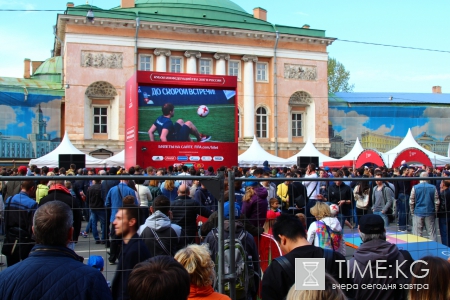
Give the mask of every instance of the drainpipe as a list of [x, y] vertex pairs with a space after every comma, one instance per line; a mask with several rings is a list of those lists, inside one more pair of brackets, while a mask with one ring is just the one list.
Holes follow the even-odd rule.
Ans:
[[138, 17], [139, 12], [136, 12], [136, 26], [135, 41], [134, 58], [134, 69], [135, 73], [137, 71], [138, 57], [138, 45], [137, 47], [138, 40], [138, 36], [140, 25], [140, 20], [139, 15]]
[[280, 31], [276, 30], [275, 25], [272, 24], [273, 27], [276, 33], [276, 42], [274, 48], [274, 127], [275, 147], [275, 156], [278, 156], [278, 108], [277, 87], [277, 51], [279, 39], [279, 32]]
[[61, 46], [61, 54], [62, 64], [61, 81], [61, 88], [64, 88], [64, 52], [65, 50], [63, 41], [61, 40], [57, 34], [57, 28], [55, 24], [53, 27], [53, 33], [56, 39], [60, 42]]

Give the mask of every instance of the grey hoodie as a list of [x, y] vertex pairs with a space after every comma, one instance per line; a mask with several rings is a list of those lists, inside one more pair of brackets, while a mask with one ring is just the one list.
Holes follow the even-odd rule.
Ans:
[[138, 231], [138, 235], [142, 235], [141, 234], [147, 226], [148, 227], [154, 229], [157, 233], [162, 230], [171, 227], [175, 230], [177, 236], [181, 236], [181, 230], [182, 230], [180, 226], [176, 224], [172, 224], [170, 218], [168, 217], [160, 211], [158, 210], [146, 219], [145, 224], [141, 225]]
[[[350, 277], [353, 277], [354, 283], [359, 285], [357, 292], [356, 299], [368, 299], [372, 300], [379, 299], [395, 299], [397, 300], [406, 299], [398, 284], [405, 284], [410, 282], [410, 273], [409, 268], [412, 262], [407, 261], [402, 265], [405, 260], [403, 256], [399, 251], [396, 245], [380, 239], [376, 239], [363, 243], [354, 253], [353, 258], [349, 261], [350, 265]], [[362, 284], [379, 284], [383, 285], [396, 284], [396, 289], [388, 289], [362, 288]], [[402, 272], [408, 277], [407, 279], [403, 276]], [[370, 263], [370, 267], [365, 271], [366, 268]], [[364, 277], [360, 275], [365, 272]], [[355, 267], [356, 263], [358, 268]]]
[[174, 256], [178, 250], [184, 247], [184, 232], [180, 226], [175, 224], [172, 224], [170, 218], [160, 211], [157, 211], [147, 218], [144, 224], [140, 226], [138, 233], [146, 245], [152, 256], [161, 255], [169, 255]]

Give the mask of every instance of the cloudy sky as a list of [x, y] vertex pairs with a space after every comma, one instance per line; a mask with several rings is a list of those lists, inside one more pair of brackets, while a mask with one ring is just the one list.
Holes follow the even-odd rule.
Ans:
[[[341, 1], [326, 0], [320, 1], [282, 0], [278, 1], [268, 0], [234, 0], [250, 14], [255, 7], [262, 7], [268, 11], [268, 21], [272, 23], [298, 27], [308, 24], [314, 29], [324, 29], [328, 37], [339, 38], [328, 49], [329, 55], [342, 62], [351, 73], [351, 83], [355, 84], [355, 92], [397, 92], [430, 93], [432, 86], [441, 85], [444, 93], [450, 91], [449, 81], [450, 77], [450, 41], [446, 36], [446, 31], [450, 26], [448, 15], [450, 4], [449, 0], [423, 1], [414, 0], [406, 1], [394, 1], [390, 0], [368, 1], [345, 0]], [[0, 76], [23, 77], [23, 59], [44, 60], [49, 58], [54, 39], [52, 26], [56, 24], [57, 13], [63, 13], [67, 1], [53, 0], [42, 1], [34, 0], [0, 0], [0, 29], [2, 40], [0, 51]], [[90, 4], [106, 9], [120, 5], [120, 0], [91, 0]], [[11, 12], [6, 9], [57, 9], [61, 12]], [[443, 51], [415, 50], [402, 47], [412, 47]], [[379, 46], [363, 44], [367, 42], [392, 46]], [[75, 5], [85, 4], [85, 0], [81, 1], [74, 0]]]
[[329, 108], [329, 117], [336, 134], [340, 135], [345, 140], [354, 140], [358, 137], [361, 138], [361, 134], [366, 131], [371, 131], [372, 133], [395, 137], [404, 137], [410, 128], [413, 135], [415, 137], [425, 132], [435, 138], [442, 140], [449, 134], [448, 127], [444, 125], [450, 117], [450, 108], [428, 107], [423, 106], [415, 107], [408, 107], [366, 106], [356, 107], [353, 104], [352, 107]]

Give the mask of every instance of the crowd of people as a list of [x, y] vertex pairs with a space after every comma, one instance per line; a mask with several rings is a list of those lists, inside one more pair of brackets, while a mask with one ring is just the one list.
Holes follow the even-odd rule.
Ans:
[[[71, 165], [69, 169], [31, 166], [0, 170], [0, 226], [5, 236], [1, 250], [6, 259], [7, 268], [0, 272], [0, 295], [2, 299], [25, 299], [44, 298], [57, 294], [64, 298], [149, 299], [230, 299], [227, 295], [218, 294], [219, 243], [223, 244], [225, 273], [229, 274], [231, 265], [235, 266], [235, 281], [236, 299], [324, 299], [450, 299], [450, 284], [440, 278], [450, 274], [450, 263], [437, 257], [424, 257], [416, 264], [409, 252], [387, 242], [387, 230], [415, 234], [438, 242], [436, 226], [438, 226], [442, 244], [449, 245], [450, 197], [450, 181], [439, 177], [450, 177], [450, 166], [435, 169], [429, 166], [416, 167], [405, 165], [392, 169], [374, 167], [330, 169], [309, 164], [306, 168], [272, 168], [265, 162], [264, 167], [207, 169], [182, 166], [157, 169], [135, 166], [130, 168], [88, 169]], [[326, 258], [325, 291], [296, 291], [295, 286], [295, 258]], [[84, 259], [75, 253], [78, 240], [91, 234], [96, 243], [109, 248], [108, 264], [117, 264], [116, 274], [109, 287], [102, 273], [104, 263], [102, 257], [91, 257], [85, 266]], [[224, 171], [224, 240], [219, 240], [218, 223], [218, 200], [208, 189], [203, 180], [190, 179], [185, 176], [213, 176]], [[259, 238], [263, 233], [274, 238], [282, 253], [262, 272], [260, 263]], [[350, 259], [346, 258], [344, 231], [346, 226], [360, 235], [362, 243]], [[82, 278], [66, 290], [62, 289], [74, 275]], [[98, 179], [96, 175], [124, 175], [121, 179]], [[367, 267], [377, 271], [377, 278], [361, 271]], [[228, 186], [228, 171], [235, 175], [234, 186]], [[30, 176], [27, 180], [9, 180], [11, 176]], [[230, 295], [230, 282], [225, 282], [223, 293]], [[425, 269], [424, 263], [429, 271], [426, 276], [414, 276]], [[235, 262], [229, 262], [229, 251], [235, 252]], [[92, 180], [77, 179], [77, 175], [92, 176]], [[235, 241], [230, 241], [230, 228], [234, 228]], [[138, 179], [128, 179], [126, 175], [143, 175]], [[233, 208], [228, 201], [231, 195], [236, 199]], [[234, 211], [235, 223], [230, 223], [230, 211]], [[391, 288], [363, 288], [369, 286], [390, 286]], [[170, 176], [170, 179], [158, 180], [158, 176]], [[418, 285], [427, 285], [428, 289], [417, 289]], [[38, 271], [43, 275], [38, 278], [32, 275]], [[392, 276], [399, 271], [406, 276]], [[83, 219], [87, 226], [82, 228]], [[380, 267], [378, 260], [384, 260]]]

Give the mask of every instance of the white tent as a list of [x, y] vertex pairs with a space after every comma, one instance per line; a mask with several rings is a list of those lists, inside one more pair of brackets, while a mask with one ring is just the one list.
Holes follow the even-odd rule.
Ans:
[[40, 168], [44, 166], [51, 167], [59, 167], [59, 154], [81, 154], [85, 155], [86, 167], [103, 167], [102, 160], [95, 158], [84, 153], [77, 149], [71, 142], [68, 136], [67, 132], [65, 132], [64, 138], [58, 147], [51, 152], [41, 157], [34, 159], [30, 159], [30, 165], [35, 165]]
[[350, 152], [340, 159], [338, 159], [343, 161], [346, 160], [356, 160], [358, 157], [364, 150], [360, 142], [358, 136], [353, 147]]
[[262, 166], [263, 162], [267, 160], [270, 166], [274, 166], [278, 167], [283, 166], [288, 166], [292, 165], [287, 159], [280, 158], [265, 151], [260, 145], [255, 137], [254, 137], [251, 145], [245, 152], [238, 156], [238, 162], [239, 166], [247, 167], [252, 166]]
[[298, 153], [293, 156], [289, 157], [287, 160], [293, 164], [297, 164], [297, 157], [301, 156], [302, 157], [318, 157], [319, 159], [319, 166], [323, 166], [323, 162], [330, 161], [336, 161], [337, 159], [329, 157], [317, 150], [309, 138], [308, 138], [307, 142], [304, 148]]
[[103, 165], [107, 167], [120, 166], [124, 166], [125, 162], [125, 150], [122, 150], [122, 151], [118, 153], [115, 155], [103, 160], [102, 163]]
[[424, 152], [429, 158], [434, 165], [444, 165], [450, 163], [450, 158], [432, 152], [420, 146], [414, 138], [412, 134], [410, 128], [405, 137], [400, 144], [393, 149], [383, 154], [384, 161], [388, 167], [391, 167], [394, 161], [398, 154], [399, 154], [404, 150], [408, 148], [416, 148]]

